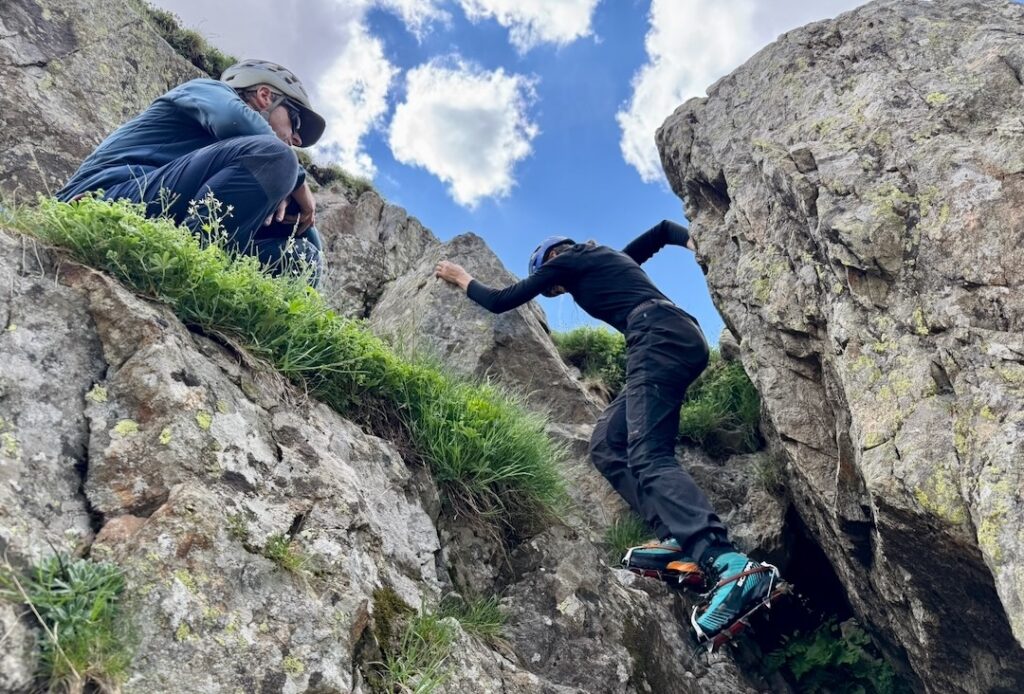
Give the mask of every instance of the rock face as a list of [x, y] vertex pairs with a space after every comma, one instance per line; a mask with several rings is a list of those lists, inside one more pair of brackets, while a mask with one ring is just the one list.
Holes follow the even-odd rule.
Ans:
[[133, 116], [170, 87], [201, 75], [197, 69], [183, 60], [147, 25], [127, 2], [103, 3], [92, 0], [4, 0], [0, 14], [0, 194], [23, 200], [39, 192], [56, 191], [107, 133]]
[[1020, 124], [1024, 54], [1024, 7], [1010, 2], [957, 0], [930, 2], [880, 0], [833, 20], [790, 32], [709, 89], [707, 98], [688, 101], [659, 129], [658, 142], [672, 187], [683, 199], [717, 305], [741, 344], [742, 360], [757, 385], [794, 473], [793, 499], [841, 577], [854, 607], [897, 655], [903, 653], [925, 690], [965, 692], [1024, 690], [1024, 542], [1019, 532], [1024, 515], [1020, 491], [1024, 457], [1024, 313], [1019, 269], [1024, 265], [1024, 132]]
[[387, 336], [398, 345], [413, 348], [463, 374], [480, 377], [491, 377], [510, 388], [517, 390], [536, 408], [546, 410], [554, 421], [583, 423], [593, 419], [599, 411], [599, 406], [570, 374], [548, 335], [544, 314], [535, 303], [496, 316], [467, 298], [464, 292], [433, 277], [434, 266], [443, 258], [464, 265], [483, 283], [495, 287], [505, 286], [516, 281], [479, 237], [467, 234], [430, 249], [408, 273], [388, 287], [370, 313], [370, 322], [376, 332]]
[[[323, 405], [307, 401], [277, 376], [248, 366], [244, 356], [188, 331], [168, 309], [145, 302], [100, 273], [58, 259], [26, 240], [0, 232], [0, 282], [10, 290], [0, 334], [0, 352], [8, 365], [0, 401], [4, 427], [0, 460], [0, 541], [14, 565], [24, 568], [57, 547], [87, 549], [93, 558], [117, 562], [126, 575], [125, 612], [138, 639], [126, 692], [183, 691], [364, 692], [365, 645], [377, 637], [377, 590], [387, 587], [407, 606], [432, 605], [452, 586], [438, 534], [437, 492], [430, 478], [407, 466], [391, 444], [367, 434]], [[720, 657], [708, 664], [688, 657], [682, 606], [659, 586], [639, 585], [630, 574], [608, 571], [588, 535], [558, 525], [519, 550], [505, 576], [506, 646], [501, 651], [459, 632], [447, 692], [517, 692], [756, 691], [730, 660]], [[5, 651], [4, 691], [26, 691], [33, 666], [31, 629], [5, 606], [0, 615], [15, 647]], [[301, 563], [291, 570], [273, 558], [272, 544], [284, 541]]]
[[356, 318], [367, 318], [387, 285], [419, 264], [426, 253], [441, 244], [436, 237], [403, 209], [385, 202], [374, 192], [366, 192], [352, 201], [344, 188], [330, 187], [317, 191], [318, 227], [322, 232], [327, 266], [320, 291], [340, 314]]

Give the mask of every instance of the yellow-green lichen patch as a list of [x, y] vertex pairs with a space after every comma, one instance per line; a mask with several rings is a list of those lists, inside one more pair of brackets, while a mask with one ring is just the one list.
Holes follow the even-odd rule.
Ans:
[[914, 326], [914, 332], [918, 335], [925, 336], [929, 334], [929, 330], [925, 322], [923, 310], [921, 308], [917, 308], [914, 312], [912, 318]]
[[6, 331], [12, 333], [16, 331], [17, 329], [17, 325], [13, 323], [11, 323], [6, 327]]
[[1015, 388], [1019, 388], [1024, 387], [1024, 365], [1009, 362], [1001, 366], [995, 368], [996, 372], [1003, 381]]
[[9, 432], [0, 433], [0, 448], [7, 457], [14, 458], [18, 457], [20, 450], [19, 442], [13, 434]]
[[164, 427], [161, 431], [159, 437], [159, 443], [165, 446], [169, 445], [172, 439], [172, 431], [170, 427]]
[[287, 674], [293, 676], [301, 675], [305, 671], [305, 666], [303, 662], [297, 658], [292, 656], [287, 656], [282, 659], [282, 670]]
[[934, 516], [954, 525], [959, 525], [965, 522], [966, 518], [965, 505], [960, 495], [949, 471], [942, 469], [938, 469], [919, 487], [914, 490], [915, 499], [920, 507]]
[[190, 592], [194, 594], [198, 593], [198, 587], [194, 578], [190, 572], [185, 569], [178, 569], [173, 572], [174, 578], [179, 582]]
[[978, 543], [983, 552], [997, 564], [1002, 563], [1004, 557], [1003, 550], [999, 542], [999, 537], [1003, 530], [1007, 514], [1005, 507], [999, 507], [984, 515], [978, 529]]
[[749, 266], [755, 275], [752, 282], [752, 293], [759, 303], [764, 304], [768, 302], [779, 279], [785, 276], [789, 269], [788, 263], [773, 250], [768, 250], [768, 257], [753, 257], [749, 259]]
[[127, 438], [139, 432], [139, 427], [138, 423], [130, 419], [122, 419], [113, 427], [113, 433], [122, 438]]
[[862, 450], [869, 450], [879, 446], [888, 440], [881, 432], [870, 430], [864, 433], [862, 446]]
[[930, 93], [925, 97], [925, 101], [932, 106], [938, 106], [944, 104], [949, 100], [949, 96], [943, 92], [935, 91]]
[[86, 398], [97, 403], [104, 403], [108, 401], [108, 393], [106, 388], [96, 383], [86, 394]]
[[222, 414], [229, 414], [231, 411], [229, 404], [223, 400], [218, 400], [216, 404], [217, 411]]
[[204, 410], [199, 410], [196, 414], [195, 419], [198, 425], [202, 430], [207, 431], [211, 428], [213, 419], [211, 414]]
[[202, 612], [204, 621], [214, 623], [220, 620], [225, 614], [223, 610], [220, 607], [213, 605], [204, 608]]
[[184, 642], [192, 638], [192, 633], [191, 629], [186, 622], [182, 621], [175, 631], [174, 637], [177, 642]]
[[839, 125], [841, 121], [838, 116], [829, 116], [819, 120], [812, 124], [812, 127], [817, 137], [821, 138], [826, 136], [836, 129]]

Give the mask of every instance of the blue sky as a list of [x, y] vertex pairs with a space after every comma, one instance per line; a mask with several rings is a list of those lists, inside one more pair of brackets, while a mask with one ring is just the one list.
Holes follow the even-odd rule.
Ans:
[[[329, 119], [329, 129], [313, 156], [369, 177], [385, 198], [406, 208], [443, 240], [471, 230], [484, 238], [513, 273], [523, 276], [529, 251], [545, 236], [559, 234], [620, 247], [663, 218], [685, 222], [681, 201], [668, 189], [653, 146], [654, 130], [687, 97], [704, 95], [704, 89], [784, 31], [856, 7], [856, 0], [715, 0], [355, 0], [155, 0], [223, 49], [236, 56], [272, 59], [293, 69], [309, 86], [315, 106]], [[651, 278], [674, 300], [697, 317], [713, 343], [723, 326], [691, 252], [670, 246], [644, 266]], [[567, 297], [540, 300], [555, 330], [594, 322]]]

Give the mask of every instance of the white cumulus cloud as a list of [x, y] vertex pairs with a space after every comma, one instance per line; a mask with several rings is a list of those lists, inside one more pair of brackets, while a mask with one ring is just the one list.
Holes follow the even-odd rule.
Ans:
[[691, 97], [704, 95], [708, 86], [740, 65], [758, 50], [784, 32], [813, 21], [829, 17], [862, 4], [863, 0], [821, 0], [811, 3], [803, 0], [718, 0], [712, 3], [705, 0], [652, 0], [649, 17], [650, 27], [645, 40], [648, 61], [633, 77], [631, 99], [616, 116], [621, 130], [620, 148], [627, 163], [635, 167], [645, 181], [663, 180], [663, 173], [654, 140], [655, 131], [676, 107]]
[[374, 128], [379, 126], [388, 109], [387, 97], [394, 77], [398, 71], [385, 57], [381, 41], [369, 35], [361, 23], [352, 23], [350, 37], [339, 56], [318, 81], [320, 111], [328, 123], [323, 137], [316, 147], [317, 154], [339, 164], [351, 173], [361, 177], [371, 178], [376, 174], [376, 168], [371, 158], [362, 148], [362, 139]]
[[591, 33], [591, 19], [595, 8], [600, 0], [458, 0], [470, 21], [493, 18], [500, 24], [509, 29], [511, 43], [522, 53], [541, 43], [567, 44]]
[[[433, 22], [447, 22], [450, 18], [447, 12], [441, 9], [439, 2], [435, 0], [355, 0], [370, 5], [375, 5], [389, 11], [399, 17], [410, 32], [420, 38]], [[336, 0], [343, 4], [353, 2], [354, 0]]]
[[390, 128], [389, 143], [395, 158], [402, 163], [422, 167], [449, 185], [450, 196], [461, 205], [473, 207], [483, 198], [506, 196], [514, 186], [513, 167], [532, 152], [531, 142], [538, 133], [538, 127], [529, 121], [528, 110], [536, 98], [533, 79], [522, 75], [507, 74], [501, 69], [487, 71], [454, 57], [447, 59], [436, 59], [407, 73], [407, 91], [405, 101], [397, 106]]

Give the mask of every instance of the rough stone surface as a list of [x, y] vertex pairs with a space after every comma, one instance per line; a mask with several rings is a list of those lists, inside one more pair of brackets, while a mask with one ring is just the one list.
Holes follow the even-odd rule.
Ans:
[[[245, 356], [189, 331], [165, 308], [142, 300], [102, 274], [57, 258], [28, 241], [0, 232], [0, 278], [8, 289], [0, 351], [5, 363], [17, 365], [18, 378], [6, 383], [0, 406], [18, 447], [3, 458], [4, 490], [21, 484], [24, 494], [4, 499], [0, 533], [13, 565], [24, 568], [60, 545], [121, 566], [128, 582], [123, 605], [137, 644], [124, 692], [335, 692], [368, 691], [362, 673], [378, 635], [376, 590], [386, 586], [409, 607], [429, 609], [457, 583], [492, 595], [501, 585], [509, 621], [500, 641], [491, 645], [460, 631], [448, 663], [445, 691], [527, 693], [755, 691], [758, 687], [725, 658], [702, 664], [688, 657], [684, 608], [658, 584], [606, 569], [586, 522], [574, 528], [557, 525], [510, 557], [497, 558], [470, 529], [438, 516], [437, 490], [422, 471], [409, 469], [391, 445], [366, 433], [323, 405], [306, 400], [277, 375], [253, 367]], [[29, 622], [20, 622], [4, 655], [5, 691], [18, 691], [34, 670]], [[268, 556], [276, 538], [288, 539], [300, 566], [292, 571]], [[581, 443], [589, 426], [558, 425], [558, 435]], [[482, 567], [477, 581], [461, 581], [458, 571], [474, 563]], [[0, 622], [13, 624], [13, 607], [4, 603]], [[62, 438], [75, 434], [74, 454], [63, 450]], [[542, 643], [544, 659], [533, 657]]]
[[320, 290], [333, 308], [345, 316], [366, 318], [388, 284], [418, 264], [428, 250], [440, 244], [434, 235], [403, 209], [385, 202], [374, 192], [366, 192], [354, 200], [350, 199], [351, 193], [339, 187], [328, 187], [317, 191], [318, 227], [323, 238], [327, 269]]
[[905, 657], [925, 690], [951, 693], [1024, 690], [1024, 546], [1020, 489], [1024, 442], [1024, 303], [1020, 300], [1024, 187], [1024, 133], [1020, 121], [1024, 59], [1024, 6], [1002, 1], [947, 0], [932, 2], [881, 0], [840, 17], [788, 33], [668, 118], [657, 137], [672, 188], [682, 197], [716, 303], [740, 343], [744, 365], [755, 381], [790, 464], [793, 500], [839, 574], [854, 607], [897, 658]]
[[36, 667], [35, 649], [36, 645], [35, 633], [27, 626], [27, 620], [20, 617], [20, 612], [12, 605], [0, 601], [0, 656], [0, 692], [17, 692], [28, 691], [32, 685]]
[[3, 0], [0, 11], [0, 194], [22, 200], [33, 197], [37, 191], [57, 191], [101, 139], [169, 88], [201, 74], [198, 70], [178, 56], [126, 2], [103, 3], [92, 0]]
[[690, 604], [658, 582], [641, 579], [624, 570], [593, 570], [601, 562], [594, 546], [566, 528], [553, 528], [520, 548], [513, 560], [521, 579], [509, 589], [503, 602], [510, 616], [505, 635], [522, 662], [530, 663], [531, 669], [552, 682], [586, 692], [705, 692], [734, 693], [759, 691], [757, 684], [746, 679], [731, 660], [721, 654], [705, 659], [694, 653], [685, 633]]
[[445, 259], [461, 264], [476, 278], [492, 287], [506, 286], [516, 280], [480, 238], [470, 233], [426, 251], [412, 269], [388, 287], [369, 316], [374, 331], [386, 336], [401, 349], [416, 351], [438, 360], [457, 373], [479, 377], [490, 377], [509, 388], [520, 392], [530, 405], [547, 413], [557, 422], [585, 423], [593, 420], [600, 407], [573, 378], [551, 341], [543, 312], [534, 302], [500, 315], [492, 314], [468, 299], [461, 290], [433, 277], [433, 271], [438, 261]]

